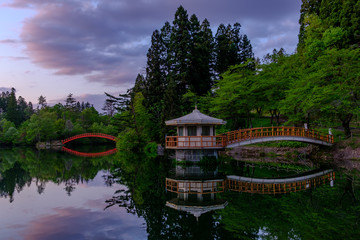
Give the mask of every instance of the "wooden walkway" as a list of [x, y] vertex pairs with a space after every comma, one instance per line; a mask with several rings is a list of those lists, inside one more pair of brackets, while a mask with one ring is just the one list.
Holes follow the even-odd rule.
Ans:
[[282, 194], [306, 190], [320, 186], [328, 183], [332, 186], [335, 179], [335, 173], [332, 169], [323, 171], [305, 176], [291, 178], [271, 179], [267, 179], [251, 178], [235, 176], [227, 176], [226, 179], [208, 180], [200, 181], [202, 180], [179, 180], [166, 178], [166, 190], [172, 192], [180, 194], [203, 194], [220, 193], [228, 190], [238, 192], [242, 192], [264, 194]]
[[166, 148], [171, 149], [210, 149], [230, 148], [262, 142], [273, 141], [294, 141], [305, 142], [322, 145], [330, 146], [334, 143], [334, 139], [333, 135], [324, 135], [317, 131], [309, 129], [293, 127], [265, 127], [263, 128], [259, 128], [245, 129], [228, 132], [224, 134], [215, 136], [170, 136], [166, 137]]

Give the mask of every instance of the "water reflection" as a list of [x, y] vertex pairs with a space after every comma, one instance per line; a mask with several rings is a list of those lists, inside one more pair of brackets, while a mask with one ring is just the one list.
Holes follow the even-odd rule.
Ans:
[[[335, 174], [334, 170], [315, 170], [301, 173], [301, 174], [279, 178], [259, 178], [220, 174], [218, 170], [212, 171], [205, 171], [199, 166], [194, 166], [186, 167], [176, 166], [171, 175], [165, 179], [165, 186], [167, 191], [176, 194], [176, 197], [166, 202], [166, 206], [181, 211], [188, 212], [197, 218], [206, 212], [223, 209], [227, 206], [228, 202], [217, 196], [225, 191], [230, 191], [263, 194], [282, 194], [315, 188], [327, 183], [332, 187], [334, 186]], [[248, 167], [250, 164], [243, 164]]]
[[99, 157], [111, 155], [116, 153], [118, 149], [114, 148], [106, 151], [94, 153], [82, 152], [70, 149], [66, 147], [62, 147], [61, 150], [62, 151], [66, 152], [73, 155], [83, 157]]
[[166, 178], [166, 190], [175, 193], [176, 197], [166, 202], [166, 206], [170, 207], [177, 210], [188, 212], [197, 218], [207, 212], [222, 209], [226, 207], [228, 201], [216, 197], [218, 193], [224, 192], [225, 187], [224, 183], [225, 183], [224, 179], [219, 175], [217, 171], [204, 171], [198, 166], [194, 166], [183, 168], [178, 165], [175, 169], [175, 175], [171, 178]]
[[229, 183], [229, 176], [236, 176], [239, 181], [256, 183], [257, 179], [276, 179], [289, 181], [290, 178], [304, 178], [308, 169], [291, 166], [300, 173], [288, 170], [282, 166], [269, 168], [265, 165], [258, 165], [231, 161], [212, 170], [201, 168], [197, 166], [172, 168], [170, 159], [161, 158], [149, 158], [141, 151], [96, 158], [85, 158], [61, 152], [47, 151], [20, 148], [14, 149], [0, 150], [0, 211], [2, 216], [0, 220], [0, 236], [5, 239], [56, 239], [83, 239], [90, 238], [107, 239], [184, 239], [360, 239], [360, 185], [358, 173], [347, 173], [336, 171], [336, 180], [330, 171], [311, 177], [330, 176], [310, 184], [307, 190], [280, 194], [257, 194], [244, 191], [234, 191]]

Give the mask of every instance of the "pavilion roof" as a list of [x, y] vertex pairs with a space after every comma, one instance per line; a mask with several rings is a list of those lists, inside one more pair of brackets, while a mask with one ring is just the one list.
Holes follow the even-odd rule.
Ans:
[[187, 125], [191, 124], [214, 125], [219, 125], [224, 124], [227, 122], [226, 121], [212, 117], [209, 116], [202, 113], [201, 113], [196, 106], [192, 113], [186, 115], [181, 117], [166, 121], [165, 122], [166, 125]]

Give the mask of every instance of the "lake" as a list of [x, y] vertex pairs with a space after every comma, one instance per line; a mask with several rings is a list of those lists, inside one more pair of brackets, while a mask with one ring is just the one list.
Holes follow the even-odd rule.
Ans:
[[[54, 150], [37, 150], [29, 148], [0, 149], [0, 239], [179, 239], [360, 239], [360, 188], [359, 171], [345, 172], [340, 169], [329, 170], [329, 166], [322, 169], [305, 166], [285, 164], [257, 164], [226, 159], [218, 166], [174, 166], [173, 160], [162, 157], [151, 157], [141, 152], [121, 153], [100, 157], [84, 157]], [[79, 152], [106, 152], [110, 146], [93, 146], [75, 149]], [[276, 179], [281, 183], [273, 186], [258, 183], [262, 179]], [[285, 184], [292, 179], [306, 179], [304, 186]], [[326, 170], [327, 175], [334, 173], [331, 177], [321, 178], [320, 173]], [[233, 185], [228, 184], [230, 178], [235, 179]], [[251, 179], [252, 185], [247, 184], [245, 179]]]

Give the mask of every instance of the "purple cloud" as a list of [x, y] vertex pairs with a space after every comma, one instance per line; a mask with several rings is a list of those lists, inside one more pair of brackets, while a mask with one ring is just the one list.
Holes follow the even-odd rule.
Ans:
[[32, 62], [44, 68], [53, 70], [56, 75], [83, 75], [89, 82], [101, 82], [106, 85], [121, 86], [133, 84], [137, 74], [142, 71], [146, 65], [146, 55], [152, 32], [156, 29], [160, 29], [166, 21], [173, 21], [175, 12], [180, 3], [187, 10], [189, 15], [196, 14], [200, 20], [207, 18], [215, 30], [220, 23], [229, 24], [240, 22], [253, 45], [256, 56], [261, 57], [274, 48], [285, 47], [288, 52], [292, 52], [296, 46], [298, 30], [297, 22], [299, 17], [300, 1], [276, 0], [272, 1], [262, 0], [248, 1], [228, 0], [222, 1], [210, 0], [187, 0], [179, 1], [157, 0], [134, 0], [130, 1], [108, 0], [91, 1], [81, 0], [13, 0], [6, 3], [7, 7], [22, 8], [30, 8], [36, 11], [34, 16], [24, 21], [23, 28], [20, 37], [26, 47], [26, 51]]
[[18, 44], [19, 42], [17, 40], [13, 39], [2, 39], [4, 40], [0, 40], [0, 43], [3, 44]]

